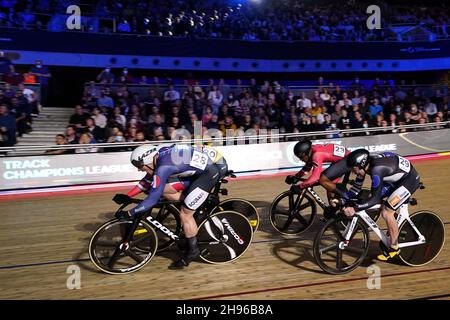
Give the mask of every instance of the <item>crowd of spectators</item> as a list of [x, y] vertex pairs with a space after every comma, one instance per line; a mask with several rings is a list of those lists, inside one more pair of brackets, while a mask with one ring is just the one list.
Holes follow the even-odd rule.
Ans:
[[[438, 88], [425, 97], [417, 87], [401, 85], [396, 86], [386, 85], [386, 81], [377, 80], [371, 88], [364, 88], [357, 81], [344, 88], [319, 78], [317, 90], [293, 92], [289, 87], [283, 87], [276, 81], [259, 83], [254, 79], [250, 79], [248, 86], [235, 86], [241, 80], [234, 81], [232, 86], [223, 79], [216, 81], [211, 78], [209, 86], [199, 86], [195, 79], [186, 80], [185, 86], [175, 86], [170, 83], [163, 86], [145, 86], [144, 94], [140, 93], [137, 86], [131, 89], [125, 84], [113, 86], [107, 83], [98, 84], [93, 81], [86, 85], [81, 102], [75, 109], [65, 133], [65, 143], [134, 142], [170, 140], [177, 129], [186, 129], [194, 139], [196, 134], [205, 135], [208, 129], [216, 129], [224, 136], [236, 136], [252, 128], [252, 134], [264, 134], [263, 130], [276, 129], [281, 133], [298, 133], [324, 131], [329, 131], [324, 137], [336, 137], [354, 135], [363, 135], [399, 132], [398, 125], [435, 123], [449, 120], [449, 94]], [[336, 129], [362, 129], [375, 127], [375, 130], [356, 133], [337, 133]], [[201, 128], [201, 132], [195, 132], [196, 125]]]
[[[130, 33], [163, 36], [257, 40], [306, 40], [315, 41], [334, 40], [357, 41], [380, 40], [397, 40], [387, 28], [394, 23], [421, 25], [444, 39], [450, 35], [448, 5], [445, 1], [424, 4], [416, 1], [406, 4], [389, 4], [385, 1], [377, 1], [382, 11], [382, 30], [369, 30], [366, 26], [367, 15], [366, 10], [372, 2], [348, 0], [324, 1], [267, 0], [235, 2], [227, 0], [154, 0], [150, 1], [140, 0], [60, 1], [50, 0], [1, 0], [0, 13], [0, 26], [27, 28], [49, 29], [55, 22], [52, 16], [66, 14], [67, 6], [77, 4], [82, 5], [83, 17], [95, 17], [96, 22], [88, 25], [84, 31]], [[116, 29], [110, 24], [103, 25], [97, 22], [102, 19], [109, 20], [115, 19]], [[65, 20], [61, 18], [61, 24], [65, 26]]]

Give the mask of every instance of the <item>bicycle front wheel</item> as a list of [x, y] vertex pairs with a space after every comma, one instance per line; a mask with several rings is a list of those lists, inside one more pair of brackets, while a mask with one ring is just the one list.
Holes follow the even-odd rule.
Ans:
[[365, 225], [358, 219], [348, 244], [344, 246], [345, 239], [343, 235], [344, 230], [341, 226], [347, 227], [352, 221], [344, 218], [330, 219], [316, 235], [313, 246], [315, 259], [320, 268], [324, 271], [331, 274], [342, 274], [350, 272], [359, 266], [363, 261], [367, 254], [370, 240], [369, 232]]
[[212, 213], [223, 211], [234, 211], [240, 213], [246, 217], [249, 221], [253, 229], [253, 233], [257, 231], [259, 224], [259, 215], [257, 210], [255, 206], [247, 200], [239, 198], [232, 198], [221, 201], [213, 210]]
[[[425, 238], [426, 242], [422, 244], [406, 247], [402, 247], [398, 257], [406, 264], [412, 266], [422, 266], [434, 260], [438, 255], [442, 249], [445, 241], [445, 231], [444, 224], [441, 219], [436, 213], [429, 211], [419, 211], [412, 214], [410, 218], [413, 223], [419, 231]], [[399, 236], [398, 243], [414, 242], [418, 240], [418, 235], [406, 219], [399, 228]]]
[[[131, 273], [137, 271], [146, 265], [154, 257], [158, 244], [158, 238], [153, 228], [146, 221], [141, 221], [137, 227], [133, 232], [133, 235], [128, 243], [123, 242], [123, 239], [133, 225], [133, 221], [121, 221], [115, 219], [107, 222], [98, 228], [91, 238], [89, 245], [89, 255], [91, 260], [96, 267], [102, 271], [109, 274], [122, 274]], [[141, 245], [145, 246], [149, 250], [144, 252], [137, 247]]]
[[220, 211], [222, 212], [213, 213], [202, 222], [199, 227], [197, 237], [199, 247], [201, 251], [201, 259], [209, 263], [218, 264], [226, 263], [237, 260], [246, 252], [252, 240], [253, 234], [253, 230], [247, 218], [238, 212], [230, 211]]
[[282, 193], [275, 198], [271, 205], [269, 215], [272, 226], [279, 232], [286, 235], [291, 235], [298, 234], [307, 230], [313, 223], [317, 210], [315, 202], [309, 195], [305, 193], [303, 199], [302, 199], [300, 195], [296, 194], [289, 190]]

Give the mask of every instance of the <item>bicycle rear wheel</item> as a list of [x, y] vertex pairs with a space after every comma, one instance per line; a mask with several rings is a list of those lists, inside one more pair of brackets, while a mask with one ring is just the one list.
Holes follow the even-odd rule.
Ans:
[[[132, 226], [134, 221], [121, 221], [116, 219], [107, 222], [98, 228], [93, 235], [89, 243], [89, 256], [94, 265], [103, 272], [111, 274], [122, 274], [131, 273], [137, 271], [146, 265], [154, 257], [158, 244], [157, 236], [153, 228], [146, 221], [141, 221], [137, 227], [128, 243], [124, 243], [123, 239]], [[149, 250], [144, 252], [136, 247], [143, 244]], [[137, 232], [137, 230], [141, 230], [146, 232]]]
[[306, 192], [301, 202], [300, 201], [300, 195], [296, 194], [289, 190], [277, 196], [272, 203], [269, 211], [270, 221], [273, 227], [279, 232], [286, 235], [298, 234], [307, 230], [312, 225], [317, 212], [316, 203]]
[[352, 235], [347, 246], [343, 246], [344, 238], [342, 234], [344, 230], [342, 228], [343, 225], [347, 226], [352, 221], [344, 218], [338, 218], [327, 221], [320, 231], [316, 235], [313, 246], [315, 260], [321, 269], [326, 272], [332, 274], [342, 274], [350, 272], [359, 266], [363, 261], [367, 254], [370, 240], [369, 232], [365, 225], [358, 219]]
[[259, 224], [259, 215], [257, 210], [255, 206], [247, 200], [239, 198], [232, 198], [221, 201], [213, 210], [212, 213], [223, 211], [234, 211], [240, 213], [246, 217], [249, 221], [253, 229], [253, 233], [257, 231]]
[[[422, 244], [418, 245], [401, 248], [399, 258], [406, 264], [412, 266], [421, 266], [430, 262], [436, 258], [442, 249], [445, 241], [445, 231], [444, 224], [439, 216], [433, 212], [424, 210], [413, 213], [410, 217], [411, 220], [420, 232], [425, 238], [426, 242]], [[418, 236], [408, 221], [404, 221], [399, 229], [399, 244], [407, 242], [418, 241]]]
[[209, 263], [218, 264], [226, 263], [234, 261], [242, 256], [248, 248], [252, 240], [253, 234], [253, 230], [247, 218], [238, 212], [230, 211], [220, 211], [222, 212], [213, 213], [202, 222], [199, 227], [197, 237], [199, 247], [201, 251], [201, 259]]

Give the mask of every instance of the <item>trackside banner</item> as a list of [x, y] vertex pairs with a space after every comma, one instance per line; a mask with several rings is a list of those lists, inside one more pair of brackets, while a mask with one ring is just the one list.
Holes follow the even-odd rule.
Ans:
[[[129, 162], [130, 152], [59, 155], [48, 155], [28, 157], [18, 157], [4, 158], [0, 160], [0, 190], [7, 190], [87, 184], [120, 182], [137, 180], [143, 177], [143, 173], [138, 171]], [[450, 129], [370, 136], [347, 137], [332, 139], [315, 140], [314, 143], [334, 143], [342, 145], [350, 149], [364, 148], [372, 152], [392, 151], [405, 156], [433, 153], [445, 152], [450, 150]], [[292, 151], [296, 141], [289, 142], [222, 146], [213, 147], [221, 152], [227, 161], [230, 169], [238, 173], [246, 173], [271, 174], [283, 169], [300, 167], [304, 164], [293, 156]]]

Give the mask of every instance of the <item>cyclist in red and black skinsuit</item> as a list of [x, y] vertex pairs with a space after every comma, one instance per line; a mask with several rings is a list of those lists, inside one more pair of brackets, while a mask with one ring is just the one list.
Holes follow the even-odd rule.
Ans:
[[[351, 152], [342, 146], [337, 144], [314, 145], [308, 140], [304, 140], [298, 142], [294, 147], [294, 154], [301, 160], [305, 162], [305, 166], [297, 174], [286, 177], [286, 183], [291, 184], [296, 182], [307, 173], [312, 171], [308, 179], [291, 188], [295, 192], [299, 192], [303, 189], [314, 185], [318, 183], [326, 189], [329, 199], [331, 198], [331, 193], [339, 194], [343, 193], [336, 188], [336, 184], [343, 175], [347, 174], [344, 180], [348, 179], [349, 170], [346, 163], [345, 157]], [[322, 164], [326, 162], [331, 163], [330, 167], [325, 170], [322, 169]]]

